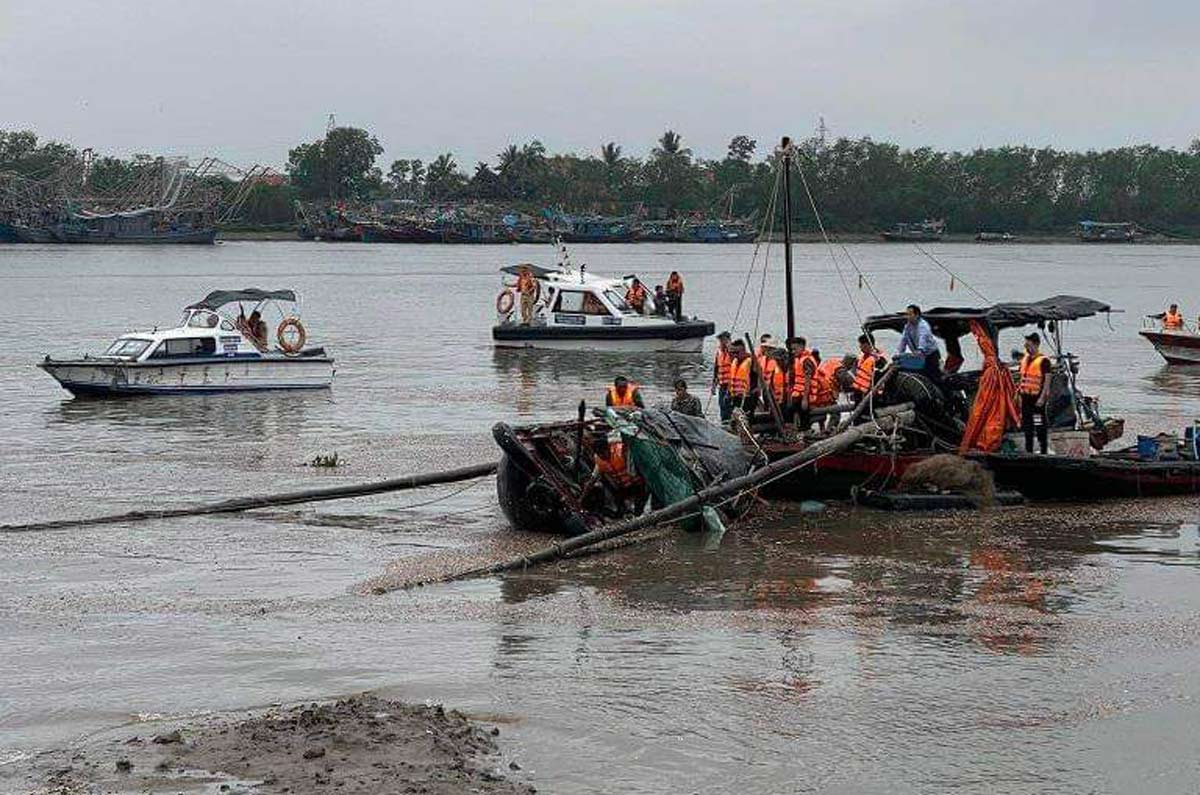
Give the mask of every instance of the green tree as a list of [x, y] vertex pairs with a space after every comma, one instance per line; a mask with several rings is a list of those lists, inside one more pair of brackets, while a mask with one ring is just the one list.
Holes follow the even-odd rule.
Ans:
[[334, 201], [372, 198], [380, 193], [382, 186], [382, 175], [375, 165], [375, 160], [383, 151], [377, 139], [364, 130], [351, 127], [337, 127], [330, 130], [324, 138], [307, 144], [302, 144], [290, 150], [287, 171], [293, 183], [304, 198], [322, 198]]
[[466, 181], [451, 153], [445, 153], [438, 156], [429, 166], [425, 178], [425, 187], [428, 197], [435, 200], [444, 200], [457, 197], [465, 187]]

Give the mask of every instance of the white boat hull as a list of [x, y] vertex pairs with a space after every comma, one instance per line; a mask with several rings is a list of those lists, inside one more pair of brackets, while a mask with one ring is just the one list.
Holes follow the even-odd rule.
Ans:
[[334, 374], [333, 360], [323, 357], [280, 357], [205, 360], [201, 362], [120, 362], [97, 360], [56, 361], [48, 359], [38, 365], [70, 392], [79, 395], [181, 394], [330, 388]]
[[494, 344], [496, 348], [572, 351], [627, 352], [651, 352], [696, 353], [702, 350], [704, 341], [703, 337], [689, 339], [673, 340], [647, 338], [641, 339], [596, 339], [592, 340], [580, 339], [549, 339], [522, 341], [509, 340], [505, 341], [497, 340]]

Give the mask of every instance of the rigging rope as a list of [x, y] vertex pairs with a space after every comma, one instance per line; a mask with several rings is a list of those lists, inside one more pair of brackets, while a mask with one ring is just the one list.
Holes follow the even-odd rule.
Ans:
[[[836, 256], [830, 239], [802, 168], [797, 159], [796, 168], [799, 175], [811, 208], [826, 246], [836, 267]], [[871, 286], [866, 276], [858, 266], [844, 245], [838, 240], [838, 245], [858, 276], [861, 285], [866, 289], [878, 306], [881, 312], [887, 311], [882, 302]], [[861, 323], [862, 317], [860, 313], [859, 318]], [[853, 299], [851, 299], [852, 307], [854, 304]]]
[[[829, 246], [831, 256], [835, 270], [844, 289], [851, 306], [861, 326], [864, 321], [863, 314], [859, 309], [843, 273], [833, 253], [832, 246]], [[810, 190], [804, 173], [797, 163], [796, 169], [800, 176], [802, 184], [811, 206], [816, 214], [815, 201]], [[828, 238], [825, 234], [824, 226], [818, 213], [817, 221], [828, 246]]]
[[918, 243], [914, 242], [913, 244], [918, 251], [930, 260], [952, 278], [952, 286], [955, 281], [960, 283], [981, 300], [990, 303], [989, 299], [967, 282], [961, 278], [958, 274], [951, 270], [925, 249]]

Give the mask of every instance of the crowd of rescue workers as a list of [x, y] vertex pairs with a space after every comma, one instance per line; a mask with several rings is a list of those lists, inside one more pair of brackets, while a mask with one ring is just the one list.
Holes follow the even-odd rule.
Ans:
[[[889, 366], [915, 371], [939, 384], [944, 374], [956, 373], [964, 363], [961, 356], [953, 353], [944, 360], [932, 329], [917, 304], [906, 307], [906, 322], [892, 362], [877, 346], [872, 335], [864, 333], [857, 338], [858, 354], [825, 357], [802, 336], [789, 337], [781, 347], [772, 334], [763, 334], [753, 350], [726, 330], [719, 334], [708, 392], [717, 399], [720, 422], [728, 425], [738, 410], [752, 424], [757, 411], [772, 413], [797, 434], [834, 428], [840, 419], [839, 398], [845, 392], [854, 406], [881, 389], [881, 381]], [[1047, 454], [1049, 424], [1047, 414], [1053, 364], [1041, 351], [1041, 337], [1036, 331], [1024, 337], [1024, 350], [1015, 370], [1026, 453], [1034, 453], [1035, 439], [1039, 453]], [[621, 411], [645, 406], [639, 386], [619, 374], [607, 390], [605, 404]], [[671, 410], [700, 418], [704, 413], [701, 400], [690, 392], [685, 379], [675, 380]], [[623, 452], [597, 439], [597, 461], [621, 457]], [[625, 301], [635, 308], [639, 306], [639, 282], [633, 282]], [[622, 461], [611, 461], [612, 466], [602, 468], [620, 472]]]

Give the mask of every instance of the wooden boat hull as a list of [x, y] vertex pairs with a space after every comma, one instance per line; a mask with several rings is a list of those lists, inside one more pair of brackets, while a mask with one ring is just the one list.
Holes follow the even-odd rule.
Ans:
[[[852, 450], [825, 456], [812, 465], [796, 471], [763, 489], [772, 498], [793, 500], [814, 499], [849, 499], [854, 491], [861, 488], [882, 488], [895, 483], [909, 466], [930, 456], [930, 452], [912, 452], [893, 455], [883, 453]], [[801, 449], [788, 445], [774, 445], [763, 448], [771, 460], [778, 460]]]
[[1101, 456], [1083, 458], [1049, 455], [1015, 454], [980, 454], [971, 456], [984, 464], [994, 475], [997, 489], [1015, 489], [1031, 500], [1092, 501], [1110, 498], [1146, 497], [1200, 493], [1200, 462], [1191, 460], [1163, 461], [1149, 461]]
[[1159, 331], [1144, 329], [1139, 331], [1140, 335], [1152, 344], [1158, 353], [1165, 359], [1168, 364], [1177, 365], [1185, 365], [1200, 364], [1200, 335], [1185, 331]]

